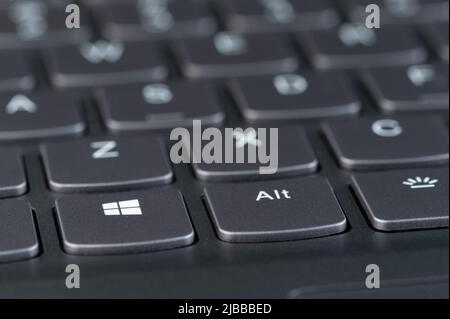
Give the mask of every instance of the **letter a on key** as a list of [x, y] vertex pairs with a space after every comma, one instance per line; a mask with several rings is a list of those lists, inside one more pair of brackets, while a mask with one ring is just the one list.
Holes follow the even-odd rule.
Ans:
[[13, 97], [6, 107], [6, 113], [9, 114], [14, 114], [18, 112], [24, 112], [33, 113], [37, 111], [37, 105], [27, 97], [24, 95], [20, 94]]
[[257, 202], [262, 200], [263, 199], [264, 199], [274, 200], [274, 198], [268, 194], [268, 193], [264, 191], [260, 191], [258, 194], [258, 195], [256, 199]]

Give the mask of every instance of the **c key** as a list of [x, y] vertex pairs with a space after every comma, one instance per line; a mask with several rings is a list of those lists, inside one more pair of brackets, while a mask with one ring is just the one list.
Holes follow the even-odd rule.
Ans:
[[406, 167], [435, 164], [444, 164], [449, 162], [449, 143], [448, 130], [441, 119], [433, 116], [422, 116], [424, 117], [386, 118], [368, 118], [356, 120], [346, 120], [330, 122], [325, 125], [325, 133], [332, 148], [341, 166], [347, 169], [377, 169], [381, 168]]

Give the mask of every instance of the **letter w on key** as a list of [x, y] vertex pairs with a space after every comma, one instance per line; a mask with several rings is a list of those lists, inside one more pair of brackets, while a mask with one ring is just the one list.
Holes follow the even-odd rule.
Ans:
[[92, 63], [97, 64], [101, 63], [105, 61], [110, 63], [114, 63], [120, 60], [124, 52], [124, 48], [123, 44], [116, 42], [98, 41], [94, 43], [87, 43], [82, 45], [80, 50], [81, 55], [88, 61]]
[[118, 148], [117, 147], [117, 143], [114, 141], [102, 141], [98, 142], [95, 142], [91, 143], [91, 147], [96, 150], [91, 156], [95, 159], [102, 159], [115, 158], [119, 157], [120, 153], [114, 149]]

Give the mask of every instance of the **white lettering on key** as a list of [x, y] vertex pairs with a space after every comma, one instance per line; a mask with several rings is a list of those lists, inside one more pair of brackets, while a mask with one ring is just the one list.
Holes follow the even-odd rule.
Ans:
[[13, 23], [15, 23], [18, 37], [24, 40], [35, 40], [44, 36], [48, 32], [47, 13], [48, 7], [39, 1], [17, 1], [12, 4], [9, 10], [9, 15]]
[[104, 62], [115, 63], [119, 61], [122, 57], [125, 49], [123, 44], [116, 42], [98, 41], [94, 43], [89, 43], [83, 44], [80, 48], [80, 54], [89, 62], [94, 64], [98, 64]]
[[273, 201], [274, 200], [291, 199], [290, 192], [286, 190], [275, 190], [272, 192], [260, 191], [257, 196], [256, 201], [258, 202], [264, 199], [265, 199]]
[[116, 149], [118, 144], [114, 141], [98, 141], [100, 142], [95, 142], [91, 143], [91, 148], [95, 149], [96, 151], [92, 154], [92, 158], [97, 159], [103, 159], [116, 158], [120, 156], [120, 154]]
[[31, 113], [35, 113], [37, 110], [37, 105], [27, 97], [25, 95], [19, 94], [13, 97], [7, 105], [6, 108], [6, 113], [11, 115], [21, 111]]

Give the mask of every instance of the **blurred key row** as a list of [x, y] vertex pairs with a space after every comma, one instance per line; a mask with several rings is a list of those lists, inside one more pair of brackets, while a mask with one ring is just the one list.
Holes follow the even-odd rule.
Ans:
[[[378, 4], [382, 9], [382, 25], [421, 23], [448, 22], [448, 0], [416, 0], [412, 1], [382, 0], [373, 1], [361, 0], [342, 0], [338, 1], [324, 0], [217, 0], [213, 1], [195, 0], [146, 0], [110, 1], [86, 0], [81, 8], [81, 29], [68, 30], [65, 23], [67, 15], [65, 7], [70, 1], [5, 0], [0, 5], [0, 47], [29, 47], [68, 44], [89, 39], [97, 35], [96, 29], [105, 37], [124, 40], [149, 39], [166, 39], [208, 36], [218, 31], [221, 24], [227, 31], [256, 33], [265, 32], [315, 30], [336, 28], [343, 20], [358, 23], [363, 22], [367, 15], [365, 8], [370, 4]], [[340, 15], [344, 11], [344, 19]]]
[[[235, 33], [219, 33], [211, 37], [175, 41], [167, 45], [152, 41], [141, 41], [123, 42], [112, 40], [87, 41], [77, 45], [53, 47], [36, 56], [25, 50], [0, 50], [0, 68], [5, 71], [0, 75], [0, 90], [31, 89], [37, 85], [35, 68], [43, 63], [46, 77], [50, 80], [50, 86], [58, 88], [102, 86], [106, 85], [147, 81], [162, 81], [175, 76], [178, 69], [184, 77], [193, 79], [204, 78], [219, 78], [249, 76], [294, 72], [312, 67], [317, 70], [346, 70], [422, 64], [435, 60], [433, 56], [440, 56], [448, 62], [448, 25], [441, 27], [437, 25], [426, 28], [427, 40], [423, 42], [409, 28], [399, 27], [386, 27], [375, 31], [356, 25], [346, 24], [333, 31], [315, 31], [297, 34], [296, 38], [297, 45], [292, 44], [286, 35], [264, 34], [247, 35]], [[429, 46], [436, 49], [431, 56], [425, 42], [429, 42]], [[297, 53], [297, 47], [301, 48], [302, 54]], [[438, 34], [446, 29], [447, 34]], [[306, 56], [306, 60], [300, 56]]]

